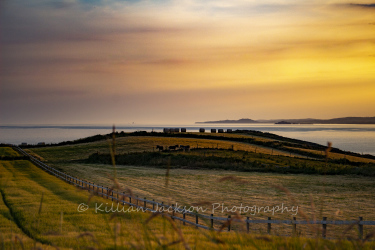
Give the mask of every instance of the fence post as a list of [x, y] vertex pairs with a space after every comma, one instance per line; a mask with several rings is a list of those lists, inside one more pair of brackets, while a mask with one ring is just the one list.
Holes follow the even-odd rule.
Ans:
[[119, 203], [119, 196], [117, 191], [117, 203]]
[[293, 236], [296, 236], [296, 231], [297, 233], [296, 226], [296, 217], [293, 217], [292, 226], [292, 232]]
[[132, 205], [132, 203], [131, 196], [129, 196], [129, 201], [131, 207]]
[[153, 205], [152, 203], [153, 209], [154, 212], [155, 210], [155, 202], [154, 204], [155, 200], [153, 198]]
[[231, 215], [228, 215], [228, 233], [231, 229]]
[[136, 197], [137, 203], [136, 201], [137, 208], [138, 206], [138, 194]]
[[125, 205], [125, 201], [124, 203], [125, 199], [125, 192], [121, 193], [124, 195], [122, 197], [123, 205]]
[[359, 224], [363, 221], [363, 217], [359, 217], [358, 229], [359, 233], [359, 239], [362, 240], [363, 238], [363, 225]]
[[147, 208], [146, 197], [144, 197], [144, 208]]
[[[196, 214], [196, 224], [197, 226], [199, 221], [198, 220], [198, 214]], [[197, 227], [198, 229], [198, 226]]]
[[[267, 233], [270, 234], [271, 234], [271, 224], [269, 221], [267, 228]], [[268, 221], [272, 220], [271, 219], [271, 217], [268, 217]]]
[[213, 229], [214, 220], [213, 219], [213, 214], [211, 214], [211, 229]]
[[250, 231], [250, 227], [249, 218], [248, 216], [246, 221], [247, 229], [247, 233], [251, 232]]
[[326, 234], [327, 224], [325, 223], [327, 219], [327, 217], [323, 217], [323, 221], [322, 226], [323, 230], [322, 231], [322, 237], [325, 238], [326, 238]]
[[183, 218], [184, 222], [183, 220], [183, 225], [185, 225], [186, 214], [187, 213], [183, 212]]
[[172, 203], [172, 220], [174, 220], [175, 213], [174, 206]]
[[107, 187], [106, 186], [107, 190], [107, 199], [109, 199], [109, 188]]
[[103, 186], [102, 187], [102, 197], [104, 197], [104, 193]]

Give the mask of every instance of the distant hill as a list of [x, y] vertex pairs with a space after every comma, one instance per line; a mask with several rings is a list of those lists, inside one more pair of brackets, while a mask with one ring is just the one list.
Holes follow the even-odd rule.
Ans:
[[315, 119], [311, 118], [301, 119], [286, 119], [264, 120], [254, 120], [246, 118], [241, 119], [237, 120], [226, 120], [212, 121], [200, 122], [196, 122], [196, 124], [208, 124], [217, 123], [221, 124], [225, 123], [234, 124], [257, 123], [268, 123], [291, 124], [375, 124], [375, 117], [342, 117], [344, 118], [324, 119]]
[[234, 120], [227, 120], [213, 121], [197, 122], [196, 123], [196, 124], [205, 123], [203, 124], [210, 123], [258, 123], [258, 122], [251, 119], [243, 118], [244, 119]]

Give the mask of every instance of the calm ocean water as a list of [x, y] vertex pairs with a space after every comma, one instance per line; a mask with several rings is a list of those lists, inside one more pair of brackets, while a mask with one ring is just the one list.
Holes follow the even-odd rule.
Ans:
[[[235, 129], [243, 129], [256, 130], [264, 132], [268, 132], [287, 137], [294, 138], [326, 145], [328, 141], [332, 142], [334, 147], [353, 152], [375, 155], [375, 125], [302, 125], [287, 125], [265, 124], [241, 124], [237, 125], [231, 124], [203, 124], [195, 125], [163, 125], [117, 126], [116, 131], [132, 132], [137, 131], [151, 131], [162, 132], [164, 127], [170, 127], [187, 128], [187, 132], [198, 132], [198, 128], [206, 128], [207, 131], [212, 128]], [[112, 132], [112, 126], [73, 125], [64, 125], [62, 126], [50, 125], [32, 126], [0, 126], [0, 143], [4, 143], [19, 144], [23, 142], [30, 144], [34, 144], [39, 142], [54, 143], [82, 138], [98, 134], [107, 134]]]

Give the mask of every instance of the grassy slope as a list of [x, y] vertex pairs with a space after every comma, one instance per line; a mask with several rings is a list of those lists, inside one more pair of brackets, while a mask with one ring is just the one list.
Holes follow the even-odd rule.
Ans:
[[[88, 193], [85, 191], [78, 190], [62, 181], [51, 176], [39, 169], [27, 161], [13, 161], [15, 162], [0, 161], [1, 185], [1, 190], [4, 200], [12, 214], [14, 220], [22, 231], [30, 237], [41, 243], [51, 245], [67, 248], [76, 248], [92, 246], [94, 247], [101, 246], [109, 247], [114, 245], [114, 228], [115, 222], [121, 223], [120, 232], [118, 232], [117, 244], [125, 244], [125, 242], [131, 242], [135, 244], [140, 244], [133, 239], [135, 239], [133, 233], [143, 232], [143, 227], [141, 222], [146, 220], [149, 215], [141, 213], [128, 213], [115, 220], [110, 220], [111, 214], [99, 213], [95, 213], [94, 203], [108, 202], [108, 200], [98, 198], [94, 198], [88, 203]], [[77, 208], [80, 203], [90, 204], [90, 209], [83, 213], [77, 212]], [[159, 219], [155, 221], [150, 228], [155, 231], [161, 231], [163, 225]], [[79, 238], [80, 233], [88, 232], [94, 236], [98, 243], [97, 243], [89, 236]], [[1, 231], [6, 239], [9, 235], [9, 227], [1, 227]], [[60, 226], [61, 212], [63, 212], [63, 220], [62, 229]], [[9, 240], [4, 243], [10, 245]], [[43, 201], [41, 205], [41, 201], [43, 195]], [[175, 235], [167, 240], [177, 236]], [[30, 239], [25, 237], [27, 241]]]
[[[24, 161], [8, 162], [3, 161], [0, 166], [1, 174], [1, 191], [16, 223], [13, 222], [6, 207], [1, 206], [2, 215], [1, 220], [7, 217], [8, 222], [11, 223], [25, 247], [29, 248], [34, 243], [15, 226], [17, 222], [19, 227], [37, 242], [44, 242], [44, 246], [37, 243], [37, 246], [44, 249], [51, 248], [49, 245], [65, 249], [85, 249], [89, 247], [108, 249], [114, 248], [116, 243], [117, 248], [163, 249], [169, 242], [179, 241], [179, 235], [170, 227], [168, 222], [160, 219], [153, 220], [147, 227], [142, 226], [142, 222], [148, 218], [149, 214], [137, 213], [127, 213], [110, 221], [111, 214], [95, 213], [90, 209], [83, 213], [77, 212], [77, 205], [81, 202], [87, 202], [87, 193], [79, 190], [45, 173], [28, 162]], [[194, 249], [225, 249], [229, 248], [254, 249], [266, 249], [293, 248], [298, 249], [304, 246], [313, 248], [326, 246], [332, 249], [350, 249], [352, 243], [344, 242], [337, 245], [333, 242], [326, 240], [307, 240], [302, 238], [254, 237], [245, 234], [225, 233], [221, 234], [198, 230], [190, 227], [183, 227], [182, 234], [188, 245]], [[12, 241], [6, 239], [14, 232], [9, 232], [10, 228], [2, 225], [0, 232], [4, 239], [0, 243], [5, 249], [12, 249], [13, 245]], [[60, 231], [60, 211], [64, 213], [62, 231]], [[178, 249], [184, 249], [183, 244], [178, 243], [171, 248]], [[105, 202], [97, 197], [90, 202]], [[366, 244], [364, 249], [370, 249], [374, 244]], [[117, 230], [117, 236], [115, 241], [114, 230]], [[43, 203], [39, 202], [43, 194]]]
[[[155, 146], [158, 145], [169, 146], [178, 144], [179, 145], [191, 145], [191, 147], [210, 148], [226, 148], [226, 149], [234, 147], [235, 150], [253, 151], [257, 148], [257, 152], [271, 154], [272, 149], [261, 147], [254, 145], [236, 142], [214, 140], [186, 138], [160, 137], [144, 137], [139, 136], [135, 137], [124, 137], [116, 139], [116, 153], [141, 152], [146, 151], [151, 152], [155, 150]], [[71, 160], [84, 159], [93, 153], [99, 152], [102, 153], [109, 153], [110, 141], [99, 141], [97, 142], [64, 146], [54, 147], [34, 148], [28, 151], [34, 152], [49, 161], [67, 161]], [[290, 155], [290, 153], [285, 153], [274, 150], [274, 154], [278, 153], [281, 155]]]
[[[27, 246], [32, 245], [30, 237], [45, 244], [42, 248], [48, 245], [77, 249], [91, 247], [107, 248], [114, 248], [114, 243], [125, 248], [138, 248], [147, 249], [162, 248], [163, 244], [178, 240], [179, 236], [164, 220], [158, 219], [154, 220], [145, 228], [142, 224], [149, 216], [149, 214], [137, 213], [127, 213], [113, 220], [109, 219], [112, 214], [100, 213], [96, 214], [91, 207], [94, 202], [109, 202], [100, 198], [93, 198], [90, 203], [90, 209], [82, 213], [77, 212], [77, 205], [83, 202], [88, 203], [88, 195], [86, 191], [78, 190], [72, 186], [44, 172], [27, 161], [0, 161], [0, 188], [6, 206], [0, 206], [1, 215], [0, 220], [9, 222], [15, 229], [9, 232], [10, 228], [0, 223], [0, 232], [4, 239], [0, 241], [0, 246], [6, 249], [12, 249], [13, 245], [7, 238], [15, 231], [22, 236], [22, 242]], [[190, 227], [183, 227], [183, 235], [189, 245], [194, 249], [225, 249], [229, 248], [270, 249], [292, 249], [310, 248], [351, 249], [352, 243], [347, 242], [336, 242], [325, 240], [308, 240], [301, 238], [284, 238], [274, 237], [258, 238], [243, 234], [220, 234], [197, 230]], [[363, 249], [372, 249], [375, 244], [366, 244]], [[60, 217], [62, 211], [64, 220], [60, 229]], [[184, 245], [176, 244], [173, 248], [182, 249]]]
[[[172, 168], [211, 169], [234, 170], [238, 171], [253, 172], [295, 173], [308, 174], [354, 174], [366, 176], [375, 176], [375, 164], [371, 164], [352, 162], [340, 160], [337, 161], [331, 160], [327, 163], [323, 160], [318, 160], [285, 156], [274, 156], [261, 153], [257, 153], [246, 151], [236, 151], [225, 149], [193, 149], [188, 152], [177, 151], [157, 152], [151, 152], [124, 154], [115, 155], [116, 163], [122, 165], [148, 166], [164, 168], [168, 166]], [[93, 164], [97, 163], [106, 164], [112, 164], [112, 159], [110, 154], [94, 153], [82, 162]]]
[[[136, 195], [169, 203], [190, 204], [202, 202], [223, 203], [228, 207], [244, 205], [251, 206], [275, 206], [283, 203], [288, 206], [295, 205], [285, 193], [273, 187], [273, 185], [281, 185], [288, 188], [302, 210], [311, 218], [315, 215], [318, 219], [324, 216], [334, 220], [352, 220], [362, 216], [366, 220], [375, 220], [375, 202], [375, 196], [372, 192], [375, 188], [375, 182], [372, 177], [349, 176], [331, 176], [263, 173], [252, 173], [228, 171], [209, 170], [173, 169], [169, 172], [169, 188], [165, 187], [166, 170], [148, 167], [117, 166], [118, 179], [123, 188], [130, 188]], [[78, 176], [82, 176], [95, 182], [107, 186], [111, 185], [108, 176], [112, 171], [107, 165], [93, 164], [72, 164], [61, 166], [64, 170]], [[242, 214], [253, 218], [264, 219], [269, 216], [273, 218], [291, 219], [292, 213], [274, 214], [261, 212], [255, 216], [249, 214]], [[238, 178], [233, 181], [219, 181], [227, 176]], [[217, 210], [215, 214], [222, 216], [228, 215]], [[301, 214], [297, 214], [297, 219], [304, 219]], [[311, 199], [315, 205], [315, 212], [311, 204]], [[211, 208], [208, 204], [205, 208]]]
[[[371, 191], [375, 187], [375, 183], [371, 177], [344, 176], [338, 177], [334, 176], [294, 175], [264, 174], [268, 177], [266, 183], [259, 178], [250, 180], [254, 186], [264, 186], [269, 189], [271, 184], [278, 183], [283, 179], [282, 184], [291, 189], [295, 194], [303, 190], [303, 204], [309, 204], [309, 194], [313, 195], [316, 202], [324, 197], [329, 212], [328, 217], [335, 213], [342, 214], [351, 219], [362, 216], [368, 219], [375, 219], [370, 211], [375, 208], [371, 205], [366, 209], [366, 204], [374, 204], [375, 198]], [[46, 159], [51, 165], [78, 176], [89, 179], [96, 178], [92, 180], [102, 184], [108, 183], [108, 166], [102, 165], [77, 164], [69, 160], [85, 159], [91, 152], [109, 153], [110, 142], [106, 141], [69, 146], [31, 149]], [[224, 141], [175, 138], [149, 137], [125, 137], [116, 140], [118, 154], [131, 151], [151, 150], [154, 145], [163, 145], [186, 144], [190, 142], [198, 143], [200, 147], [215, 147], [223, 145], [231, 146], [231, 142]], [[127, 172], [128, 167], [124, 167], [120, 170], [124, 185], [128, 185], [128, 182], [132, 183], [130, 187], [135, 190], [140, 190], [139, 194], [148, 196], [151, 189], [151, 194], [161, 198], [166, 197], [153, 190], [159, 190], [151, 179], [147, 179], [151, 184], [142, 181], [146, 172], [155, 173], [162, 178], [165, 174], [165, 170], [160, 170], [149, 168], [140, 168], [139, 173]], [[190, 172], [177, 178], [183, 180], [192, 178], [192, 181], [203, 172], [203, 183], [198, 183], [201, 177], [197, 177], [196, 182], [192, 182], [191, 186], [195, 185], [200, 187], [200, 193], [192, 193], [198, 196], [215, 188], [213, 185], [201, 185], [210, 183], [209, 179], [210, 171], [200, 170], [193, 171], [183, 170], [175, 170], [176, 173]], [[257, 161], [268, 164], [275, 164], [281, 166], [286, 166], [292, 162], [302, 167], [317, 164], [317, 162], [287, 157], [274, 157], [265, 155]], [[254, 160], [254, 153], [214, 150], [206, 152], [204, 156], [234, 157], [239, 159]], [[230, 174], [247, 178], [251, 176], [263, 176], [256, 173], [239, 173], [214, 171], [224, 176]], [[226, 197], [232, 194], [219, 192], [212, 200], [216, 200], [219, 196]], [[265, 190], [261, 188], [258, 192], [261, 197], [270, 196]], [[321, 195], [324, 185], [333, 187], [327, 188], [329, 195]], [[240, 137], [244, 135], [230, 134], [221, 134], [217, 136]], [[253, 145], [239, 144], [250, 150]], [[244, 191], [232, 187], [233, 193]], [[184, 199], [188, 198], [188, 194], [183, 194]], [[211, 195], [203, 195], [204, 200]], [[348, 196], [354, 197], [349, 200], [344, 197]], [[292, 183], [286, 182], [292, 178]], [[198, 201], [189, 199], [192, 203]], [[188, 154], [197, 154], [195, 151]], [[244, 196], [244, 199], [253, 198]], [[327, 184], [325, 184], [325, 180], [329, 180]], [[236, 203], [240, 199], [234, 199]], [[324, 162], [319, 164], [324, 166]]]
[[16, 157], [21, 156], [18, 153], [11, 148], [7, 147], [0, 147], [0, 156], [5, 157]]
[[[170, 227], [168, 223], [159, 219], [153, 221], [147, 230], [140, 224], [150, 215], [139, 213], [128, 213], [116, 218], [116, 220], [110, 220], [110, 214], [96, 214], [90, 209], [83, 213], [78, 213], [76, 208], [79, 203], [87, 200], [87, 192], [79, 191], [65, 183], [48, 175], [29, 163], [24, 161], [16, 162], [1, 162], [1, 177], [2, 185], [1, 190], [18, 226], [38, 242], [44, 242], [43, 247], [38, 243], [39, 248], [52, 248], [45, 245], [51, 245], [61, 248], [68, 248], [77, 249], [91, 247], [108, 249], [114, 247], [114, 227], [118, 230], [116, 241], [117, 248], [139, 248], [146, 249], [165, 248], [161, 246], [180, 239], [178, 234]], [[183, 235], [188, 245], [194, 249], [225, 249], [230, 248], [267, 249], [292, 248], [299, 249], [305, 246], [313, 248], [321, 248], [325, 246], [335, 249], [351, 249], [351, 243], [347, 242], [336, 243], [326, 240], [308, 240], [301, 238], [295, 238], [264, 237], [258, 238], [243, 234], [220, 234], [197, 230], [190, 227], [183, 227]], [[21, 239], [26, 248], [32, 244], [28, 237], [24, 236]], [[10, 240], [1, 243], [5, 248], [10, 250], [13, 246]], [[2, 225], [1, 234], [7, 237], [10, 229]], [[60, 231], [60, 211], [64, 213], [62, 231]], [[177, 249], [183, 249], [183, 243], [172, 246]], [[366, 244], [364, 249], [371, 249], [375, 244]], [[99, 199], [95, 198], [91, 201], [103, 202]], [[42, 193], [43, 197], [42, 207], [40, 201]], [[19, 229], [15, 228], [18, 233], [22, 235]], [[8, 220], [12, 222], [8, 212]]]
[[[154, 198], [160, 201], [185, 203], [190, 204], [203, 201], [224, 203], [229, 206], [238, 206], [242, 203], [248, 205], [271, 206], [289, 202], [286, 195], [272, 187], [273, 184], [282, 185], [288, 188], [297, 199], [299, 204], [310, 218], [315, 215], [319, 218], [325, 216], [331, 219], [344, 220], [352, 220], [362, 216], [366, 220], [374, 220], [375, 197], [372, 191], [375, 187], [374, 177], [346, 176], [321, 176], [297, 174], [249, 173], [209, 170], [174, 169], [170, 171], [170, 190], [164, 189], [166, 170], [147, 167], [119, 166], [118, 171], [119, 180], [124, 187], [131, 188], [134, 192], [142, 197]], [[77, 160], [86, 157], [91, 152], [99, 151], [104, 153], [109, 152], [109, 142], [97, 142], [95, 143], [60, 147], [32, 149], [48, 160], [50, 164], [74, 175], [88, 179], [100, 184], [109, 185], [110, 181], [108, 177], [112, 170], [109, 165], [79, 164], [69, 161], [64, 161], [64, 155], [69, 159]], [[178, 142], [185, 140], [180, 138], [127, 137], [116, 140], [118, 153], [126, 152], [131, 149], [138, 151], [149, 149], [158, 144], [164, 145], [183, 144]], [[287, 165], [289, 160], [303, 166], [313, 164], [316, 162], [286, 157], [274, 157], [267, 155], [258, 160], [266, 164], [270, 163], [282, 166]], [[248, 153], [228, 151], [207, 151], [206, 156], [218, 156], [228, 154], [232, 157], [254, 159], [253, 153]], [[248, 183], [239, 185], [235, 182], [218, 182], [219, 179], [228, 175], [235, 176]], [[215, 147], [222, 141], [210, 141], [211, 144], [203, 144], [207, 140], [191, 139], [203, 146], [210, 147]], [[268, 216], [289, 219], [290, 215], [272, 215], [264, 213], [258, 216], [263, 219]], [[311, 199], [316, 207], [312, 208]], [[197, 154], [193, 151], [188, 154]], [[239, 135], [225, 135], [229, 136], [241, 136]]]
[[[118, 154], [133, 152], [150, 152], [154, 151], [156, 145], [170, 146], [171, 145], [189, 145], [193, 148], [198, 147], [203, 148], [218, 148], [227, 149], [232, 148], [236, 150], [286, 156], [295, 156], [300, 157], [299, 153], [287, 152], [270, 148], [266, 146], [227, 140], [231, 138], [238, 139], [251, 137], [254, 141], [271, 142], [278, 142], [278, 140], [256, 136], [252, 136], [245, 134], [205, 134], [204, 137], [212, 137], [213, 140], [208, 139], [168, 137], [152, 136], [132, 136], [120, 137], [116, 139], [116, 148]], [[66, 161], [86, 158], [93, 153], [108, 153], [110, 146], [110, 140], [104, 140], [87, 143], [54, 147], [43, 147], [30, 149], [29, 152], [34, 152], [43, 158], [43, 157], [50, 161]], [[375, 163], [375, 160], [355, 156], [351, 156], [338, 153], [330, 153], [329, 158], [334, 159], [347, 159], [354, 162], [369, 163]], [[313, 156], [323, 157], [324, 153], [320, 150], [306, 149], [295, 147], [286, 146], [285, 149], [291, 149], [297, 152], [307, 152]], [[192, 136], [201, 136], [196, 133], [192, 133]], [[219, 140], [222, 138], [226, 138], [226, 140]], [[183, 136], [189, 136], [188, 133]]]
[[8, 249], [15, 248], [21, 248], [22, 246], [27, 249], [35, 247], [41, 247], [46, 248], [47, 246], [34, 241], [29, 237], [18, 227], [13, 218], [8, 208], [4, 203], [2, 195], [0, 193], [0, 243], [1, 249], [10, 248]]

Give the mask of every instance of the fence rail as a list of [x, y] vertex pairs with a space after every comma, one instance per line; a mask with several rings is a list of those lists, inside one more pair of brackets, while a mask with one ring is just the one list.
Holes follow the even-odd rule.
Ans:
[[[357, 220], [346, 221], [338, 220], [327, 220], [327, 217], [323, 217], [323, 220], [296, 220], [296, 216], [291, 220], [273, 220], [269, 216], [267, 220], [253, 220], [248, 217], [245, 219], [231, 218], [231, 216], [225, 217], [218, 217], [201, 214], [177, 207], [144, 198], [119, 192], [103, 185], [98, 185], [92, 182], [75, 177], [51, 167], [35, 158], [16, 145], [12, 145], [13, 149], [14, 149], [23, 155], [29, 157], [31, 162], [45, 171], [71, 184], [81, 188], [86, 189], [96, 195], [107, 198], [122, 204], [131, 206], [143, 211], [157, 212], [161, 212], [175, 220], [179, 220], [185, 225], [186, 223], [201, 228], [211, 230], [223, 230], [224, 226], [227, 228], [227, 232], [232, 230], [231, 223], [234, 222], [245, 223], [248, 233], [250, 230], [250, 224], [267, 224], [267, 233], [271, 233], [271, 224], [283, 224], [292, 225], [292, 231], [294, 235], [297, 230], [297, 225], [307, 225], [322, 224], [322, 237], [326, 239], [327, 225], [357, 225], [360, 240], [363, 238], [363, 226], [375, 226], [375, 221], [363, 221], [362, 216]], [[214, 222], [222, 222], [220, 229], [214, 227]], [[208, 226], [199, 224], [200, 219], [202, 219]], [[193, 219], [193, 221], [187, 219], [186, 215]], [[177, 213], [182, 215], [182, 218], [175, 215]], [[146, 206], [148, 205], [153, 207], [151, 208]], [[158, 206], [157, 210], [154, 206]]]

